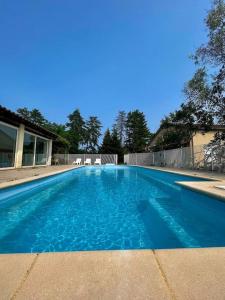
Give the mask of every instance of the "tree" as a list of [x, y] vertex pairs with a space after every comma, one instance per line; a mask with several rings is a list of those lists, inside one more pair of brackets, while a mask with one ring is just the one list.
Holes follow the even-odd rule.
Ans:
[[222, 125], [225, 125], [225, 119], [224, 115], [225, 105], [225, 96], [224, 98], [225, 90], [225, 4], [223, 0], [214, 0], [213, 5], [206, 18], [205, 22], [208, 32], [208, 42], [198, 48], [193, 56], [196, 64], [201, 65], [196, 72], [191, 80], [186, 85], [184, 90], [187, 102], [191, 103], [199, 112], [197, 116], [197, 122], [203, 125], [205, 124], [209, 125], [215, 122]]
[[125, 141], [126, 137], [126, 117], [127, 119], [126, 112], [124, 111], [119, 111], [118, 114], [117, 118], [116, 116], [116, 121], [113, 127], [115, 128], [118, 134], [118, 136], [122, 146], [124, 146]]
[[27, 107], [22, 107], [24, 108], [19, 108], [17, 109], [17, 113], [22, 117], [28, 120], [30, 120], [30, 112]]
[[73, 113], [68, 116], [69, 120], [66, 125], [68, 129], [68, 132], [67, 137], [70, 143], [70, 152], [74, 153], [78, 153], [80, 149], [80, 144], [81, 146], [84, 142], [85, 138], [85, 123], [82, 116], [81, 115], [79, 109], [77, 109], [73, 111]]
[[123, 149], [119, 138], [118, 137], [118, 133], [114, 127], [111, 134], [109, 129], [106, 130], [104, 136], [101, 147], [100, 148], [100, 153], [105, 154], [117, 154], [118, 156], [118, 161], [121, 162], [123, 161]]
[[169, 114], [169, 115], [161, 120], [160, 129], [166, 129], [158, 139], [155, 147], [154, 148], [155, 151], [166, 149], [171, 149], [175, 148], [188, 144], [192, 135], [194, 130], [196, 129], [195, 124], [197, 111], [195, 106], [190, 103], [185, 104], [181, 104], [180, 108], [174, 112]]
[[111, 146], [112, 141], [111, 134], [109, 129], [107, 129], [104, 135], [101, 147], [100, 148], [100, 152], [104, 154], [110, 154], [112, 153]]
[[[210, 107], [218, 123], [222, 125], [225, 125], [225, 66], [223, 66], [219, 72], [220, 73], [216, 76], [212, 85], [212, 88], [210, 100]], [[218, 144], [219, 147], [223, 143], [225, 143], [225, 132], [218, 132], [215, 137], [214, 144]]]
[[30, 110], [30, 111], [25, 107], [23, 108], [21, 108], [17, 109], [17, 113], [24, 118], [38, 125], [43, 127], [47, 127], [48, 123], [48, 122], [44, 117], [41, 112], [37, 109]]
[[225, 124], [225, 65], [223, 65], [223, 66], [219, 71], [218, 75], [214, 77], [214, 80], [212, 84], [212, 89], [211, 89], [209, 105], [210, 109], [211, 110], [213, 115], [216, 119], [219, 124]]
[[68, 151], [70, 146], [70, 144], [68, 140], [67, 139], [67, 133], [65, 125], [59, 124], [53, 122], [49, 122], [42, 114], [38, 109], [28, 110], [29, 109], [25, 107], [23, 108], [18, 108], [17, 111], [18, 114], [29, 121], [30, 121], [51, 131], [57, 134], [58, 136], [54, 141], [52, 150], [53, 154], [56, 153], [64, 153]]
[[191, 138], [193, 134], [200, 126], [202, 130], [208, 131], [213, 123], [212, 116], [208, 112], [201, 108], [201, 105], [197, 105], [190, 101], [186, 103], [182, 103], [179, 109], [165, 117], [161, 121], [160, 129], [170, 129], [165, 131], [162, 135], [158, 140], [156, 145], [155, 150], [170, 149], [175, 148], [189, 144]]
[[90, 116], [85, 125], [85, 137], [84, 141], [86, 150], [86, 152], [95, 153], [97, 152], [98, 148], [98, 140], [101, 135], [101, 127], [102, 127], [101, 123], [96, 116]]
[[124, 153], [123, 148], [121, 142], [121, 141], [118, 136], [119, 135], [116, 129], [114, 128], [113, 128], [111, 136], [111, 150], [112, 152], [110, 153], [117, 154], [118, 156], [118, 161], [119, 163], [123, 162], [123, 155]]
[[219, 66], [223, 65], [225, 61], [225, 4], [224, 0], [214, 0], [212, 7], [207, 16], [205, 22], [208, 32], [208, 42], [202, 45], [198, 48], [193, 56], [196, 64], [202, 63], [204, 65], [210, 64], [212, 66]]
[[67, 137], [67, 135], [66, 126], [62, 124], [58, 124], [54, 122], [48, 122], [47, 128], [51, 131], [65, 138]]
[[147, 144], [150, 137], [150, 132], [148, 128], [144, 113], [139, 111], [140, 110], [134, 110], [136, 111], [129, 112], [127, 116], [126, 129], [126, 140], [125, 144], [128, 151], [131, 152], [141, 152], [145, 151], [146, 147]]
[[35, 124], [39, 124], [37, 125], [41, 126], [45, 127], [48, 122], [44, 117], [41, 112], [37, 109], [33, 109], [30, 113], [30, 117], [33, 123], [34, 122]]

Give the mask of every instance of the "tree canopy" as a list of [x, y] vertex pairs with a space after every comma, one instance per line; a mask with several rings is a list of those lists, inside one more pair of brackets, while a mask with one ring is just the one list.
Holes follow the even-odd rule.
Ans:
[[[212, 7], [206, 16], [205, 23], [208, 34], [207, 33], [208, 38], [207, 42], [198, 48], [193, 56], [193, 58], [197, 66], [197, 70], [191, 79], [186, 84], [184, 90], [186, 101], [196, 108], [199, 112], [196, 122], [197, 122], [203, 125], [211, 125], [213, 122], [217, 124], [225, 125], [225, 2], [222, 0], [214, 0]], [[223, 139], [225, 140], [224, 134]]]
[[85, 136], [85, 122], [83, 118], [80, 113], [79, 109], [75, 109], [68, 117], [69, 121], [66, 124], [67, 130], [68, 128], [67, 135], [68, 140], [70, 143], [70, 152], [74, 153], [78, 153], [80, 148], [80, 144], [84, 144]]
[[99, 152], [98, 151], [99, 143], [99, 138], [101, 135], [101, 128], [102, 126], [100, 120], [95, 116], [90, 116], [88, 120], [86, 121], [85, 126], [85, 148], [86, 152], [95, 153]]
[[[196, 65], [196, 70], [192, 78], [185, 83], [183, 93], [184, 91], [184, 102], [178, 110], [166, 117], [161, 122], [161, 127], [168, 126], [168, 123], [179, 123], [185, 125], [182, 130], [177, 127], [158, 142], [164, 147], [176, 140], [182, 140], [182, 134], [187, 139], [194, 125], [198, 124], [207, 131], [214, 124], [225, 125], [225, 4], [224, 0], [213, 0], [211, 9], [210, 9], [205, 19], [205, 23], [207, 31], [207, 42], [199, 47], [197, 49], [192, 57]], [[225, 141], [225, 133], [217, 132], [214, 143]]]
[[150, 132], [148, 128], [146, 119], [144, 113], [139, 111], [140, 110], [136, 110], [132, 111], [127, 114], [126, 129], [126, 135], [125, 146], [128, 151], [133, 153], [138, 152], [144, 152], [146, 151], [146, 147], [148, 143], [150, 136]]

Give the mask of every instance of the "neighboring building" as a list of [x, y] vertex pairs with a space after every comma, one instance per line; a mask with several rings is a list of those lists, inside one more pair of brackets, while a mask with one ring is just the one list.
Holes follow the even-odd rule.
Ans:
[[[205, 131], [200, 125], [196, 125], [193, 130], [193, 132], [189, 140], [185, 139], [180, 143], [178, 144], [175, 140], [174, 142], [174, 146], [172, 145], [168, 145], [168, 148], [165, 145], [164, 149], [168, 149], [183, 147], [191, 147], [192, 149], [197, 147], [198, 146], [206, 145], [210, 143], [214, 138], [216, 133], [219, 132], [225, 132], [225, 126], [216, 125], [212, 125], [209, 130]], [[162, 140], [164, 134], [169, 131], [173, 131], [175, 128], [177, 131], [176, 125], [172, 124], [170, 124], [172, 125], [167, 127], [169, 128], [159, 128], [159, 129], [156, 133], [148, 146], [148, 150], [153, 149], [157, 146], [159, 140]], [[180, 123], [179, 126], [181, 126]]]
[[16, 168], [38, 166], [42, 166], [51, 165], [52, 149], [52, 141], [56, 139], [57, 135], [33, 123], [13, 112], [1, 106], [0, 107], [0, 169], [7, 168]]

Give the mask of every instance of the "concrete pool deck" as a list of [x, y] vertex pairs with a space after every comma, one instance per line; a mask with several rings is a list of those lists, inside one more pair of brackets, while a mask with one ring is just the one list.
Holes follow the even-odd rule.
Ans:
[[50, 166], [42, 167], [28, 168], [16, 169], [0, 170], [0, 189], [3, 188], [12, 186], [20, 184], [38, 179], [47, 177], [53, 175], [59, 174], [70, 170], [78, 168], [80, 166], [68, 165], [61, 165], [57, 166]]
[[203, 300], [211, 299], [225, 299], [225, 252], [224, 248], [199, 249], [153, 250], [142, 250], [79, 252], [46, 253], [38, 254], [20, 254], [0, 255], [0, 300], [17, 299], [88, 299], [92, 300], [99, 299], [113, 300], [120, 299], [152, 299], [156, 300], [171, 299]]
[[[180, 249], [166, 250], [137, 250], [72, 252], [29, 254], [0, 254], [0, 299], [75, 299], [104, 299], [108, 300], [115, 299], [192, 299], [196, 300], [207, 299], [225, 299], [225, 247], [219, 248]], [[70, 170], [73, 166], [54, 166], [42, 168], [0, 171], [0, 188], [5, 187]], [[154, 168], [166, 171], [174, 171], [186, 175], [205, 177], [218, 181], [197, 182], [197, 186], [187, 187], [197, 190], [201, 184], [206, 185], [199, 188], [201, 192], [208, 188], [211, 189], [207, 193], [215, 194], [215, 190], [221, 192], [221, 198], [225, 196], [225, 191], [214, 187], [225, 184], [225, 176], [221, 174], [215, 174], [195, 171], [177, 170], [165, 168]]]

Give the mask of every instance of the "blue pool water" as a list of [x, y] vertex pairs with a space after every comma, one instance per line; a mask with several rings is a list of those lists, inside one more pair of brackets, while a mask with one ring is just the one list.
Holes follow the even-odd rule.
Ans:
[[62, 251], [91, 250], [114, 249], [130, 249], [194, 247], [225, 246], [225, 203], [198, 193], [185, 189], [176, 184], [175, 181], [196, 181], [200, 179], [136, 167], [116, 166], [85, 167], [41, 180], [0, 191], [0, 253]]

